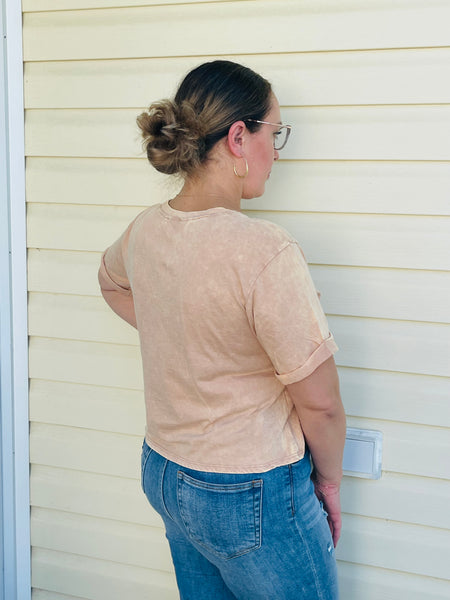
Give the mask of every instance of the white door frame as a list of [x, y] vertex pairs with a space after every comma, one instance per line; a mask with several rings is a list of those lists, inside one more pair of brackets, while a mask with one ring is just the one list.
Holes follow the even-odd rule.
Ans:
[[0, 557], [2, 572], [0, 591], [0, 600], [27, 600], [31, 599], [30, 548], [29, 450], [27, 308], [25, 196], [24, 121], [22, 39], [22, 16], [20, 0], [1, 0], [0, 25], [2, 44], [0, 51], [0, 404]]

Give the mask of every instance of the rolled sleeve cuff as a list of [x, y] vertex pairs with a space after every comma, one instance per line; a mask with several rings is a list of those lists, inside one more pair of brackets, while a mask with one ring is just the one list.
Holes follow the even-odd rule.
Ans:
[[102, 255], [100, 268], [98, 274], [99, 283], [102, 291], [116, 291], [124, 295], [128, 296], [132, 295], [132, 290], [128, 287], [123, 286], [118, 283], [112, 279], [107, 270], [105, 263], [105, 253]]
[[291, 384], [306, 378], [321, 364], [331, 356], [338, 350], [338, 346], [336, 344], [332, 335], [330, 333], [330, 336], [320, 344], [304, 364], [296, 369], [287, 373], [281, 374], [276, 373], [276, 376], [279, 381], [285, 385]]

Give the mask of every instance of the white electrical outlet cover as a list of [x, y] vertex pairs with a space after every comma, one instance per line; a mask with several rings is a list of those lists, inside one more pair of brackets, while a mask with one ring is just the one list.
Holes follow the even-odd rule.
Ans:
[[347, 428], [346, 439], [344, 450], [343, 467], [344, 474], [347, 475], [373, 479], [379, 479], [381, 476], [382, 452], [382, 444], [383, 434], [379, 431], [351, 428]]

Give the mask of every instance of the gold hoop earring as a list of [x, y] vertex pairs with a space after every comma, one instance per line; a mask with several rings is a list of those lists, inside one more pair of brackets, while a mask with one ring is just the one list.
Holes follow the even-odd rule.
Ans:
[[238, 174], [237, 170], [236, 169], [236, 165], [233, 165], [233, 170], [235, 175], [239, 178], [246, 178], [249, 172], [248, 163], [245, 157], [241, 157], [244, 159], [245, 163], [245, 173], [242, 175]]

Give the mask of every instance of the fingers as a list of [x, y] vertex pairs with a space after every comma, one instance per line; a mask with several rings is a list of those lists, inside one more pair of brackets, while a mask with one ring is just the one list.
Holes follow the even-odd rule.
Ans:
[[330, 529], [332, 536], [334, 547], [336, 547], [340, 537], [341, 531], [341, 520], [339, 517], [338, 521], [333, 521], [329, 520]]
[[317, 482], [315, 482], [315, 491], [318, 498], [322, 503], [328, 515], [327, 519], [329, 524], [334, 546], [336, 547], [341, 533], [342, 523], [341, 519], [340, 500], [339, 485], [331, 484], [324, 485]]

